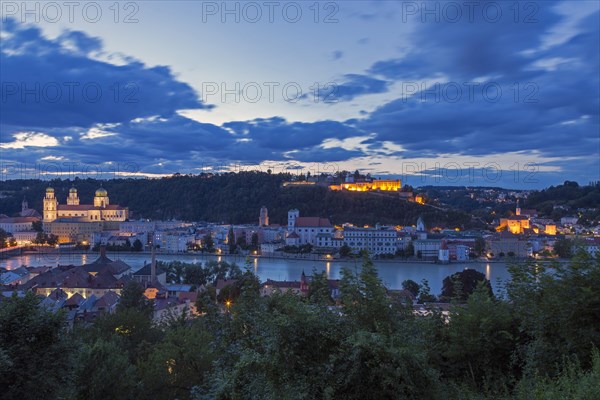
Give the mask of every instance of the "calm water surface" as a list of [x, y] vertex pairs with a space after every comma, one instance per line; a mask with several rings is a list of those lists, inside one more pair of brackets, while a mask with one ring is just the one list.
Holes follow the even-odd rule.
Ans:
[[[490, 281], [496, 294], [510, 278], [506, 264], [502, 263], [452, 263], [444, 265], [439, 264], [395, 262], [381, 262], [375, 261], [380, 277], [389, 289], [400, 289], [402, 281], [409, 279], [419, 282], [423, 279], [428, 279], [433, 295], [441, 292], [442, 282], [445, 277], [466, 268], [474, 269], [485, 274]], [[299, 280], [303, 270], [308, 275], [312, 273], [313, 268], [319, 271], [325, 271], [330, 279], [340, 279], [340, 272], [343, 267], [360, 269], [360, 260], [347, 262], [333, 261], [304, 260], [269, 258], [251, 258], [250, 265], [263, 282], [267, 279], [282, 280]], [[48, 253], [44, 254], [31, 254], [0, 260], [0, 266], [9, 269], [13, 269], [22, 265], [33, 266], [81, 265], [92, 262], [98, 257], [97, 253], [82, 254], [78, 253]], [[157, 259], [161, 261], [206, 262], [212, 260], [221, 260], [229, 262], [234, 262], [243, 267], [246, 261], [246, 257], [238, 256], [211, 256], [188, 254], [157, 254]], [[128, 264], [135, 270], [150, 262], [150, 254], [139, 254], [108, 252], [107, 255], [114, 260], [120, 259]]]

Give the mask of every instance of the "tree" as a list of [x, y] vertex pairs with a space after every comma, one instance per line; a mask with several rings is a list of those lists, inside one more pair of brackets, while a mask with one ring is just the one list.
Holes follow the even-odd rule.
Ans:
[[43, 230], [43, 222], [41, 221], [34, 221], [32, 224], [32, 229], [37, 232], [42, 232]]
[[309, 285], [309, 289], [307, 299], [311, 302], [315, 304], [324, 305], [329, 305], [333, 304], [333, 300], [331, 297], [331, 292], [329, 288], [329, 283], [325, 271], [318, 273], [313, 267], [312, 279]]
[[[174, 261], [168, 262], [157, 261], [157, 267], [167, 272], [167, 282], [177, 284], [182, 283], [182, 279], [184, 275], [184, 270], [189, 264], [184, 263], [180, 261]], [[197, 264], [191, 264], [201, 268], [201, 264], [199, 263]]]
[[436, 296], [431, 294], [430, 291], [430, 287], [428, 281], [425, 279], [421, 280], [420, 293], [418, 300], [419, 303], [423, 303], [436, 302], [437, 300]]
[[491, 298], [488, 287], [480, 280], [475, 290], [468, 300], [465, 306], [456, 306], [451, 308], [449, 322], [446, 326], [447, 332], [446, 340], [442, 344], [444, 361], [443, 372], [447, 375], [469, 383], [475, 388], [492, 387], [501, 388], [509, 383], [509, 377], [514, 371], [513, 354], [518, 343], [520, 333], [518, 327], [518, 322], [509, 303]]
[[339, 250], [340, 257], [347, 257], [351, 252], [351, 248], [347, 245], [345, 244], [341, 246]]
[[210, 252], [214, 251], [214, 242], [210, 232], [203, 237], [203, 248], [208, 251]]
[[187, 284], [192, 284], [197, 286], [206, 285], [207, 283], [207, 271], [204, 270], [201, 265], [197, 264], [186, 264], [183, 268], [183, 282]]
[[236, 245], [240, 247], [242, 249], [247, 249], [246, 236], [244, 235], [239, 235], [237, 238]]
[[411, 240], [406, 246], [404, 251], [406, 257], [411, 257], [415, 254], [415, 250], [414, 245]]
[[405, 345], [390, 345], [385, 336], [380, 334], [359, 330], [342, 343], [340, 351], [336, 352], [332, 364], [333, 374], [330, 385], [330, 398], [349, 399], [433, 399], [440, 398], [438, 381], [436, 372], [427, 364], [425, 352]]
[[563, 258], [570, 258], [574, 255], [572, 250], [573, 246], [573, 241], [569, 239], [563, 238], [559, 238], [555, 243], [554, 247], [554, 251], [558, 257]]
[[408, 291], [416, 298], [418, 297], [421, 287], [422, 286], [412, 280], [406, 280], [402, 282], [402, 287], [403, 289]]
[[6, 230], [0, 228], [0, 248], [5, 248], [8, 246], [8, 242], [9, 238], [11, 235], [5, 231]]
[[584, 250], [579, 250], [569, 263], [555, 263], [549, 271], [546, 266], [531, 261], [521, 265], [508, 265], [511, 278], [507, 288], [509, 298], [514, 306], [514, 312], [520, 323], [520, 329], [530, 338], [525, 345], [525, 369], [528, 376], [538, 374], [554, 376], [566, 357], [577, 362], [584, 368], [591, 366], [592, 349], [600, 347], [600, 287], [600, 262], [591, 258]]
[[57, 244], [59, 240], [59, 238], [58, 236], [53, 234], [49, 234], [47, 238], [47, 243], [48, 245], [53, 246]]
[[455, 298], [462, 301], [466, 301], [469, 296], [473, 293], [479, 282], [482, 282], [488, 290], [488, 295], [493, 296], [493, 294], [490, 282], [486, 279], [484, 274], [472, 269], [465, 269], [443, 279], [442, 297], [447, 300]]
[[229, 252], [230, 254], [234, 254], [236, 252], [236, 248], [235, 235], [232, 227], [229, 228], [227, 240], [229, 248]]
[[119, 346], [112, 340], [98, 339], [91, 344], [85, 344], [80, 351], [75, 372], [74, 385], [77, 399], [86, 400], [120, 399], [125, 400], [133, 398], [138, 394], [136, 388], [136, 368], [129, 360], [126, 353], [122, 352]]
[[138, 239], [136, 239], [133, 244], [133, 251], [138, 252], [139, 252], [143, 250], [143, 246], [142, 242]]
[[376, 268], [371, 260], [365, 257], [362, 264], [360, 272], [356, 275], [346, 268], [342, 269], [342, 277], [340, 286], [341, 294], [341, 300], [344, 307], [344, 312], [353, 320], [357, 327], [372, 332], [390, 332], [398, 321], [397, 314], [399, 311], [395, 306], [390, 298], [387, 294], [387, 290], [379, 278]]
[[168, 330], [164, 339], [154, 347], [149, 355], [148, 360], [140, 365], [141, 379], [143, 391], [153, 399], [187, 399], [193, 388], [210, 386], [209, 375], [213, 368], [213, 363], [217, 358], [217, 352], [213, 345], [213, 333], [209, 331], [203, 321], [196, 321], [190, 325], [178, 326]]
[[258, 249], [259, 239], [258, 234], [257, 232], [253, 232], [251, 238], [251, 245], [253, 250], [254, 250]]
[[479, 236], [475, 239], [474, 250], [476, 255], [478, 256], [482, 256], [483, 255], [486, 249], [486, 243], [484, 238], [480, 236]]
[[140, 312], [149, 317], [153, 314], [153, 302], [147, 299], [144, 294], [145, 290], [138, 282], [132, 280], [125, 285], [121, 292], [121, 297], [117, 306], [117, 311], [122, 311], [130, 309]]
[[8, 399], [45, 398], [60, 398], [59, 393], [66, 388], [69, 382], [72, 365], [73, 339], [68, 335], [63, 312], [53, 312], [39, 306], [40, 300], [33, 292], [27, 292], [24, 297], [19, 297], [15, 294], [10, 298], [4, 298], [0, 303], [0, 370], [0, 387], [2, 387], [2, 398]]
[[48, 235], [41, 231], [40, 231], [36, 234], [36, 238], [33, 241], [34, 244], [44, 244], [48, 241], [47, 240]]

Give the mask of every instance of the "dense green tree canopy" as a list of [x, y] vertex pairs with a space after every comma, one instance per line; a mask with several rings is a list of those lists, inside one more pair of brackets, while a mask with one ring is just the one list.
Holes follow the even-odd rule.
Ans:
[[[261, 297], [258, 279], [249, 268], [244, 271], [225, 265], [189, 266], [174, 264], [170, 276], [182, 276], [186, 267], [201, 269], [208, 284], [197, 303], [204, 315], [189, 321], [180, 318], [160, 324], [152, 318], [138, 286], [125, 287], [122, 304], [115, 313], [100, 316], [91, 324], [76, 323], [71, 332], [65, 328], [64, 313], [53, 313], [39, 306], [39, 298], [32, 294], [0, 300], [0, 379], [2, 398], [145, 399], [375, 399], [528, 400], [532, 399], [569, 400], [597, 399], [600, 393], [600, 261], [578, 252], [568, 264], [543, 265], [533, 261], [510, 266], [511, 278], [504, 297], [491, 297], [488, 284], [479, 276], [463, 282], [458, 274], [452, 282], [462, 295], [469, 282], [475, 284], [472, 293], [449, 307], [403, 304], [388, 292], [369, 258], [359, 268], [343, 270], [338, 303], [331, 301], [326, 275], [313, 272], [313, 284], [306, 297], [287, 292]], [[227, 276], [235, 270], [235, 300], [230, 304], [221, 304], [210, 281], [219, 276]], [[420, 283], [420, 301], [432, 302], [428, 282]]]

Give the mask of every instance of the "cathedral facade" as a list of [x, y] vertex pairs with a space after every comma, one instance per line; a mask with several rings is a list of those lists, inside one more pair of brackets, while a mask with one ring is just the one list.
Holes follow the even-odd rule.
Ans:
[[59, 204], [55, 195], [55, 191], [52, 187], [48, 187], [43, 202], [43, 222], [51, 222], [60, 219], [76, 219], [80, 221], [98, 222], [103, 221], [126, 221], [128, 218], [128, 208], [117, 205], [111, 205], [109, 199], [107, 191], [103, 188], [99, 188], [95, 193], [93, 204], [80, 204], [76, 188], [70, 188], [66, 204]]

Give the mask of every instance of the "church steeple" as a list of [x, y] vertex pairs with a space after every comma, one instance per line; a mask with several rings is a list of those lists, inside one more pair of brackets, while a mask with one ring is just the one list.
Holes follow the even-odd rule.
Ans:
[[107, 191], [101, 186], [100, 188], [96, 190], [94, 200], [94, 206], [104, 208], [109, 205], [109, 199]]
[[29, 209], [28, 204], [28, 203], [25, 197], [24, 197], [22, 201], [22, 212], [24, 212]]
[[77, 192], [77, 188], [73, 187], [69, 190], [69, 195], [67, 199], [67, 204], [70, 205], [79, 205], [80, 203]]
[[58, 202], [55, 196], [55, 190], [51, 187], [47, 187], [45, 197], [43, 200], [43, 222], [51, 222], [57, 219]]

